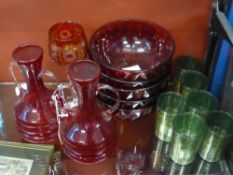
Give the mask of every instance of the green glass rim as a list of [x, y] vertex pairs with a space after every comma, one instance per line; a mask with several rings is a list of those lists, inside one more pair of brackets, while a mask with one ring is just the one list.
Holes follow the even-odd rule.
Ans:
[[[201, 96], [201, 98], [207, 97], [208, 95], [209, 99], [210, 97], [214, 105], [212, 106], [214, 106], [213, 109], [210, 109], [211, 111], [216, 110], [217, 107], [218, 109], [219, 103], [216, 97], [211, 93], [205, 90], [194, 90], [188, 95], [187, 99], [187, 103], [188, 107], [194, 107], [194, 108], [198, 105], [195, 105], [193, 101], [194, 99], [197, 100], [197, 98]], [[204, 100], [199, 100], [202, 101]], [[205, 100], [204, 102], [206, 102]]]
[[161, 94], [160, 94], [157, 100], [157, 110], [161, 112], [165, 112], [169, 114], [170, 115], [171, 115], [173, 114], [168, 112], [162, 107], [161, 103], [163, 100], [167, 100], [165, 99], [170, 97], [174, 98], [177, 98], [177, 100], [182, 101], [186, 104], [186, 99], [180, 94], [178, 92], [168, 91], [169, 92], [165, 92]]
[[180, 81], [181, 85], [185, 85], [183, 86], [188, 89], [192, 89], [194, 88], [190, 86], [187, 82], [188, 80], [189, 82], [192, 77], [196, 78], [200, 78], [201, 79], [202, 87], [200, 88], [205, 88], [205, 90], [208, 86], [208, 80], [207, 76], [206, 76], [202, 73], [197, 71], [191, 70], [186, 70], [182, 72], [180, 76]]
[[196, 57], [188, 55], [182, 55], [178, 56], [175, 60], [175, 65], [179, 70], [181, 72], [185, 70], [195, 70], [201, 72], [203, 71], [203, 63]]
[[[198, 114], [194, 114], [190, 112], [183, 112], [185, 113], [181, 113], [175, 116], [175, 118], [173, 120], [173, 128], [176, 133], [180, 136], [184, 138], [189, 138], [187, 139], [195, 140], [202, 135], [204, 136], [206, 128], [206, 123], [204, 119], [200, 116]], [[178, 120], [182, 119], [182, 117], [186, 118], [188, 117], [193, 118], [193, 117], [199, 120], [201, 125], [199, 131], [198, 129], [199, 133], [194, 136], [190, 136], [185, 134], [180, 133], [180, 128], [177, 127], [176, 122], [178, 122]]]
[[[230, 128], [226, 128], [228, 129], [224, 131], [228, 132], [226, 133], [228, 134], [216, 133], [211, 126], [209, 126], [213, 121], [214, 118], [218, 117], [219, 120], [228, 120], [228, 124], [232, 126], [231, 128], [233, 128], [233, 117], [229, 112], [218, 110], [214, 110], [216, 111], [211, 111], [207, 113], [206, 123], [207, 127], [208, 130], [214, 135], [218, 137], [231, 137], [233, 134], [233, 130], [232, 132]], [[219, 124], [221, 123], [217, 122], [215, 123], [221, 125]], [[224, 119], [221, 118], [224, 117]]]

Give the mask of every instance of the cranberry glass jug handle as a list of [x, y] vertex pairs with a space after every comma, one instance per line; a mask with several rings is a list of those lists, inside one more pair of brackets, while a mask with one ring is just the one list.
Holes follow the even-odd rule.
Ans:
[[97, 89], [97, 91], [104, 90], [106, 89], [111, 91], [116, 94], [116, 100], [117, 98], [115, 105], [113, 106], [109, 109], [105, 111], [105, 116], [104, 116], [106, 120], [111, 120], [112, 116], [112, 115], [118, 108], [120, 104], [120, 95], [118, 91], [119, 90], [117, 90], [111, 86], [103, 84], [98, 84]]
[[45, 76], [49, 77], [54, 80], [58, 85], [60, 82], [56, 75], [53, 73], [47, 70], [44, 71], [42, 71], [39, 76], [42, 78]]
[[[53, 92], [52, 99], [55, 105], [56, 113], [57, 117], [58, 129], [58, 138], [62, 146], [63, 144], [63, 142], [61, 136], [61, 120], [64, 118], [68, 118], [70, 113], [72, 117], [72, 111], [74, 112], [76, 111], [72, 109], [76, 109], [78, 108], [79, 100], [79, 96], [76, 92], [72, 85], [68, 84], [59, 84], [56, 90]], [[72, 95], [69, 98], [65, 97], [65, 90], [66, 90], [70, 91]]]
[[16, 86], [15, 91], [17, 96], [19, 96], [25, 93], [27, 87], [25, 85], [27, 84], [23, 84], [19, 83], [15, 75], [13, 69], [14, 71], [14, 67], [18, 67], [17, 63], [13, 61], [12, 61], [9, 66], [9, 70], [11, 75], [13, 78], [14, 82]]
[[[27, 91], [26, 83], [19, 83], [15, 75], [14, 71], [14, 67], [15, 67], [19, 68], [18, 64], [14, 61], [13, 60], [10, 64], [9, 69], [10, 73], [13, 78], [14, 82], [16, 86], [15, 91], [17, 96], [20, 96], [25, 93], [26, 89]], [[55, 82], [59, 84], [59, 81], [57, 77], [52, 72], [48, 71], [40, 71], [42, 72], [38, 75], [42, 78], [45, 76], [47, 76], [54, 80]]]
[[[61, 118], [65, 118], [69, 116], [70, 113], [72, 117], [72, 112], [70, 112], [75, 110], [72, 110], [79, 106], [77, 105], [80, 103], [79, 100], [80, 95], [77, 94], [72, 85], [68, 84], [59, 84], [57, 89], [53, 92], [52, 99], [54, 102], [56, 109], [57, 119], [59, 124]], [[65, 97], [65, 89], [71, 92], [72, 95], [68, 97]]]

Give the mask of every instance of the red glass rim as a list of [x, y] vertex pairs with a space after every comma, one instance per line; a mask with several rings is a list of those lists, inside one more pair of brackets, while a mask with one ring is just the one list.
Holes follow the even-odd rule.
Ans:
[[[119, 118], [121, 120], [126, 120], [133, 121], [139, 119], [143, 117], [150, 116], [153, 112], [155, 108], [155, 106], [153, 105], [149, 106], [148, 106], [144, 108], [138, 109], [123, 109], [119, 108], [114, 112], [114, 116], [115, 118]], [[110, 105], [106, 103], [102, 102], [102, 106], [105, 108], [111, 108], [111, 105]]]
[[90, 60], [81, 60], [74, 63], [69, 66], [68, 67], [68, 75], [69, 79], [82, 83], [93, 81], [97, 81], [99, 78], [101, 72], [100, 67], [97, 63]]
[[141, 102], [142, 103], [151, 102], [156, 101], [156, 100], [158, 97], [158, 95], [152, 96], [151, 97], [139, 100], [128, 100], [118, 99], [115, 97], [113, 97], [109, 95], [104, 93], [105, 92], [101, 92], [99, 93], [100, 95], [98, 96], [114, 101], [119, 101], [121, 103], [130, 103], [132, 104]]
[[165, 76], [167, 77], [163, 77], [163, 79], [158, 80], [160, 81], [155, 82], [152, 84], [150, 84], [146, 86], [141, 86], [138, 88], [134, 88], [130, 89], [130, 88], [127, 89], [114, 87], [115, 89], [120, 91], [121, 92], [132, 92], [136, 91], [135, 92], [139, 91], [143, 91], [155, 88], [155, 87], [159, 86], [165, 82], [168, 82], [169, 78], [169, 76]]
[[[101, 75], [104, 79], [109, 80], [113, 82], [118, 83], [120, 85], [122, 85], [127, 84], [127, 88], [128, 87], [132, 86], [134, 90], [140, 89], [144, 89], [144, 88], [152, 86], [160, 82], [165, 79], [167, 79], [167, 78], [170, 74], [170, 72], [169, 72], [166, 74], [158, 78], [154, 78], [149, 80], [143, 81], [128, 81], [122, 80], [112, 77], [111, 77], [108, 75], [102, 72]], [[140, 88], [135, 88], [134, 86], [138, 87]]]
[[43, 49], [40, 45], [33, 43], [26, 43], [19, 45], [12, 53], [12, 58], [18, 63], [30, 63], [41, 59], [42, 61], [43, 55]]
[[[173, 38], [169, 32], [166, 29], [159, 25], [155, 23], [147, 21], [141, 20], [129, 19], [131, 20], [118, 20], [110, 22], [98, 28], [94, 33], [91, 38], [90, 43], [90, 51], [92, 55], [94, 61], [98, 62], [100, 65], [107, 69], [115, 71], [125, 73], [123, 72], [134, 73], [144, 73], [152, 71], [161, 65], [166, 63], [167, 61], [171, 60], [171, 58], [174, 52], [175, 48], [175, 42]], [[105, 58], [101, 57], [97, 58], [98, 56], [95, 55], [96, 50], [95, 52], [96, 47], [94, 43], [99, 40], [101, 39], [100, 35], [106, 35], [109, 31], [110, 33], [112, 28], [120, 29], [118, 25], [126, 27], [126, 26], [130, 24], [131, 25], [135, 25], [139, 24], [145, 27], [143, 28], [147, 27], [154, 30], [155, 34], [161, 33], [166, 37], [168, 41], [166, 44], [169, 49], [167, 49], [167, 53], [160, 61], [156, 62], [155, 66], [151, 68], [147, 69], [135, 70], [125, 70], [119, 69], [113, 66], [112, 64], [106, 63]], [[134, 28], [138, 30], [136, 27]], [[122, 32], [124, 29], [123, 27]]]
[[[68, 21], [59, 22], [55, 24], [52, 25], [49, 30], [49, 39], [53, 34], [54, 32], [57, 36], [57, 32], [58, 32], [62, 29], [73, 30], [78, 29], [80, 33], [81, 32], [85, 37], [84, 32], [84, 30], [82, 26], [79, 23], [71, 21], [72, 20], [68, 20]], [[60, 38], [60, 39], [56, 37], [53, 39], [57, 42], [69, 42], [74, 40], [76, 39], [72, 37], [70, 38]]]
[[[129, 112], [140, 112], [146, 110], [155, 108], [155, 106], [156, 105], [152, 104], [151, 105], [143, 107], [143, 108], [129, 109], [119, 108], [115, 111]], [[107, 107], [111, 108], [112, 107], [109, 103], [102, 101], [100, 103]]]

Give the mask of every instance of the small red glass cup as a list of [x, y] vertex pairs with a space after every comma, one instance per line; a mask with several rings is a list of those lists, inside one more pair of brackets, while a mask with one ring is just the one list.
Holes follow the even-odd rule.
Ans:
[[66, 22], [60, 22], [53, 25], [49, 30], [49, 53], [51, 58], [57, 63], [61, 65], [74, 63], [76, 61], [82, 59], [86, 59], [87, 55], [87, 40], [84, 31], [83, 27], [80, 24], [69, 21], [64, 21]]
[[93, 60], [100, 64], [103, 72], [111, 77], [127, 81], [143, 81], [151, 79], [151, 78], [160, 77], [165, 70], [166, 73], [166, 66], [168, 62], [170, 62], [175, 49], [175, 43], [172, 37], [168, 31], [162, 27], [154, 23], [136, 20], [117, 20], [109, 23], [99, 28], [92, 36], [90, 42], [90, 50]]

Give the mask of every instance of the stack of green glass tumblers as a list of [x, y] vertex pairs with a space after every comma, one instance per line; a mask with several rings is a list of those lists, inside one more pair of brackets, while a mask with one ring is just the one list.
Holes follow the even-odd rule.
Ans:
[[169, 157], [176, 163], [182, 165], [190, 164], [194, 159], [197, 154], [203, 159], [208, 162], [215, 162], [220, 160], [223, 156], [224, 151], [228, 144], [230, 138], [233, 132], [233, 117], [228, 113], [218, 109], [219, 105], [218, 100], [211, 93], [206, 90], [208, 87], [208, 78], [200, 72], [196, 70], [182, 70], [177, 74], [178, 76], [175, 88], [176, 92], [172, 91], [166, 92], [160, 95], [157, 101], [156, 119], [155, 130], [155, 134], [159, 140], [169, 143]]

